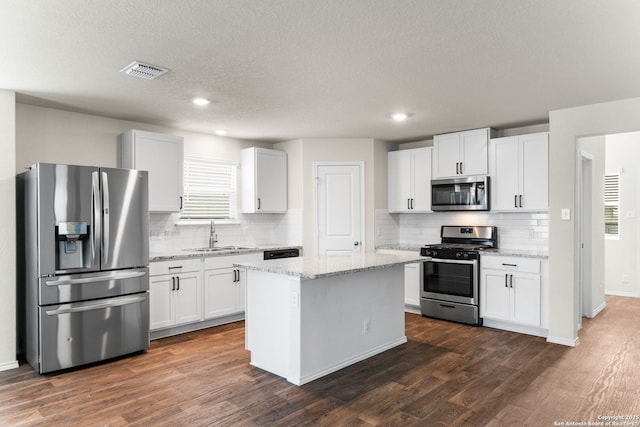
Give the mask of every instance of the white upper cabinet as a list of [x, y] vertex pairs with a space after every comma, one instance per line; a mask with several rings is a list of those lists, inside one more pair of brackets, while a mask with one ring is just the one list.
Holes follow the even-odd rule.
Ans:
[[543, 211], [548, 209], [548, 132], [492, 139], [490, 145], [491, 203], [491, 209], [495, 211]]
[[388, 152], [388, 210], [393, 213], [408, 212], [418, 213], [423, 212], [431, 212], [431, 179], [432, 147], [426, 147]]
[[437, 179], [466, 176], [483, 175], [488, 175], [488, 143], [493, 131], [489, 128], [478, 129], [454, 133], [438, 135], [434, 135], [433, 170], [433, 178]]
[[287, 153], [283, 151], [252, 147], [241, 151], [241, 166], [242, 188], [241, 196], [243, 213], [285, 213], [287, 209]]
[[120, 135], [122, 150], [122, 167], [149, 171], [149, 212], [179, 212], [182, 207], [183, 185], [183, 137], [136, 130], [131, 130]]

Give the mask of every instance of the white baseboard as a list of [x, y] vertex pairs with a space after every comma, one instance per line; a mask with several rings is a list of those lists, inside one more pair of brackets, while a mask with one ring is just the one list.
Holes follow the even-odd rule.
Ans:
[[573, 347], [577, 346], [578, 342], [579, 342], [579, 338], [577, 337], [574, 339], [569, 339], [562, 337], [547, 336], [547, 342], [563, 345]]
[[299, 377], [288, 376], [286, 380], [296, 385], [300, 386], [334, 372], [383, 352], [407, 342], [406, 336], [402, 336], [389, 343], [369, 350], [365, 352], [342, 361], [324, 369]]
[[0, 371], [10, 370], [11, 369], [15, 369], [19, 367], [19, 364], [17, 360], [9, 362], [1, 363], [0, 364]]
[[606, 308], [606, 302], [603, 301], [599, 306], [592, 310], [592, 312], [590, 316], [587, 317], [593, 318], [597, 316], [600, 312]]
[[543, 337], [547, 337], [548, 331], [543, 328], [531, 326], [515, 324], [514, 323], [491, 319], [483, 318], [483, 326], [488, 327], [499, 329], [536, 336]]
[[626, 297], [640, 298], [640, 294], [636, 292], [617, 291], [605, 290], [605, 295], [610, 295]]

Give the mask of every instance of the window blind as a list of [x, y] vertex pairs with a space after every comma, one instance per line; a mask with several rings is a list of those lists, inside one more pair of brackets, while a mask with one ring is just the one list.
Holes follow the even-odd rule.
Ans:
[[224, 162], [195, 158], [184, 158], [183, 178], [184, 182], [183, 209], [180, 215], [180, 219], [230, 219], [236, 217], [236, 165]]
[[619, 235], [619, 215], [620, 193], [620, 174], [606, 174], [605, 177], [604, 203], [605, 231], [605, 235]]

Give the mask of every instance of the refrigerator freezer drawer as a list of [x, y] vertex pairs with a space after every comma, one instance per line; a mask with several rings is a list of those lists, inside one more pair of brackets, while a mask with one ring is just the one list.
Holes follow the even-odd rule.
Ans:
[[147, 267], [138, 269], [122, 270], [48, 277], [40, 279], [40, 285], [39, 305], [59, 304], [111, 297], [147, 291], [149, 287], [149, 271]]
[[40, 355], [39, 372], [44, 373], [74, 367], [131, 353], [149, 348], [149, 296], [147, 292], [137, 294], [85, 302], [40, 307], [39, 315], [40, 329], [39, 345]]

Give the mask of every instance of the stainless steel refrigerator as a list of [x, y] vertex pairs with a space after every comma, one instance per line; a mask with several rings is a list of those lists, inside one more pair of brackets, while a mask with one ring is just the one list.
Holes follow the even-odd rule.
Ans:
[[146, 171], [39, 163], [17, 177], [18, 202], [18, 291], [22, 305], [22, 346], [27, 360], [37, 372], [44, 373], [81, 365], [149, 349], [148, 192], [148, 176]]

